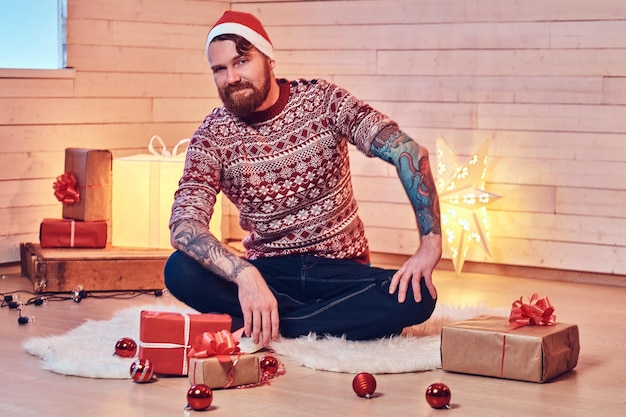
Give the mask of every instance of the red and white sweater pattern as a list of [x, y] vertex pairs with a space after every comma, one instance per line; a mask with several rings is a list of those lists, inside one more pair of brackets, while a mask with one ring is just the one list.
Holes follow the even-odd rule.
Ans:
[[249, 233], [243, 241], [249, 259], [307, 253], [330, 258], [368, 260], [368, 246], [363, 224], [357, 213], [357, 205], [352, 189], [348, 150], [349, 142], [366, 155], [372, 156], [370, 149], [376, 134], [385, 127], [395, 123], [343, 89], [323, 80], [280, 81], [281, 97], [273, 107], [246, 120], [234, 116], [223, 107], [213, 111], [195, 133], [188, 148], [184, 172], [175, 196], [170, 224], [186, 218], [208, 225], [212, 215], [217, 193], [221, 190], [239, 210], [240, 226]]

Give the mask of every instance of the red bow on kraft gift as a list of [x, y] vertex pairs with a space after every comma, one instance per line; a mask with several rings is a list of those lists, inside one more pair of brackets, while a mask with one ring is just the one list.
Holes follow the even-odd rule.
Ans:
[[61, 202], [65, 205], [72, 205], [80, 201], [80, 193], [79, 193], [77, 181], [73, 174], [69, 172], [67, 172], [55, 178], [56, 180], [53, 185], [54, 193], [55, 197]]
[[219, 355], [228, 355], [240, 353], [239, 343], [236, 337], [227, 330], [222, 330], [218, 332], [206, 332], [204, 333], [196, 339], [196, 344], [192, 346], [188, 356], [195, 358], [207, 358]]
[[529, 325], [536, 325], [543, 326], [555, 324], [556, 317], [554, 314], [554, 308], [547, 297], [541, 299], [536, 293], [531, 296], [529, 302], [525, 303], [523, 296], [513, 302], [509, 320], [511, 323], [515, 323], [522, 326]]

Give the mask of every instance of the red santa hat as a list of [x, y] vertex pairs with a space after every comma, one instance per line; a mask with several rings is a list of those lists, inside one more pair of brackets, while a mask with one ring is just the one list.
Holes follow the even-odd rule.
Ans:
[[263, 27], [261, 22], [252, 14], [237, 11], [227, 10], [215, 24], [209, 32], [207, 38], [205, 51], [208, 56], [208, 48], [210, 43], [215, 37], [225, 34], [235, 34], [241, 36], [253, 44], [257, 49], [270, 58], [274, 60], [274, 55], [273, 46], [268, 35]]

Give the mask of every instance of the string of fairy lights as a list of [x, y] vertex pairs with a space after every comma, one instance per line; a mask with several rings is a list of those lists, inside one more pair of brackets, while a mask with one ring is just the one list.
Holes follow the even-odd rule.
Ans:
[[26, 290], [20, 290], [4, 293], [0, 292], [0, 308], [6, 308], [17, 311], [18, 315], [17, 320], [18, 324], [23, 325], [35, 322], [35, 317], [26, 315], [25, 309], [30, 306], [39, 307], [51, 302], [70, 302], [79, 303], [84, 299], [88, 298], [99, 299], [131, 299], [139, 297], [143, 295], [152, 295], [159, 298], [168, 292], [164, 289], [148, 290], [116, 291], [86, 291], [82, 285], [79, 285], [69, 293], [37, 293]]

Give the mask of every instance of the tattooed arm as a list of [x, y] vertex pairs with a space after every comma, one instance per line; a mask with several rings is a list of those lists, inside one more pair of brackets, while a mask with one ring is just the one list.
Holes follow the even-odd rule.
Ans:
[[204, 225], [183, 219], [171, 226], [171, 242], [173, 247], [185, 253], [194, 259], [210, 271], [237, 285], [239, 299], [243, 315], [245, 333], [253, 338], [254, 343], [261, 341], [266, 347], [271, 339], [276, 340], [279, 335], [279, 321], [277, 301], [258, 270], [252, 265], [243, 259], [229, 252]]
[[417, 302], [421, 301], [420, 282], [423, 278], [433, 299], [437, 297], [436, 289], [432, 282], [432, 273], [442, 254], [442, 246], [439, 203], [435, 185], [430, 168], [427, 149], [421, 146], [397, 128], [381, 130], [372, 144], [371, 150], [373, 154], [396, 166], [398, 174], [415, 213], [420, 234], [420, 245], [416, 252], [407, 260], [393, 277], [389, 288], [390, 293], [398, 292], [398, 302], [405, 302], [408, 286], [412, 285], [414, 296]]

